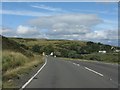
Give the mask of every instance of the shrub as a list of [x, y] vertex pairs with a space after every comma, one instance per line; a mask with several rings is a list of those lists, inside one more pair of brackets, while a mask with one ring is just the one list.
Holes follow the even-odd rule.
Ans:
[[39, 45], [35, 45], [32, 47], [32, 51], [38, 53], [40, 53], [40, 46]]

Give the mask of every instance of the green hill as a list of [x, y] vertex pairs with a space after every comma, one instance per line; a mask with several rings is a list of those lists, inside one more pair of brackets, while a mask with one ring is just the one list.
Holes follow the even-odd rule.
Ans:
[[[34, 53], [37, 53], [42, 54], [44, 52], [48, 55], [52, 52], [54, 52], [54, 55], [58, 56], [57, 57], [74, 58], [82, 59], [93, 60], [101, 61], [114, 62], [118, 62], [118, 53], [115, 52], [115, 50], [120, 50], [120, 47], [113, 46], [109, 45], [106, 45], [101, 43], [97, 43], [89, 41], [88, 42], [82, 41], [66, 40], [56, 40], [42, 39], [38, 39], [22, 38], [10, 38], [13, 40], [28, 47], [28, 50], [30, 50]], [[102, 54], [104, 53], [99, 53], [99, 51], [106, 51], [106, 53]]]

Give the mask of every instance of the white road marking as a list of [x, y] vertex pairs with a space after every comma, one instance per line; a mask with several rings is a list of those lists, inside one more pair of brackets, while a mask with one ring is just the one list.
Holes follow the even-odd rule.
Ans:
[[76, 63], [72, 63], [75, 65], [80, 66], [80, 65]]
[[111, 77], [110, 80], [112, 80]]
[[78, 63], [77, 66], [80, 66]]
[[76, 65], [76, 63], [72, 63], [75, 65]]
[[44, 67], [47, 63], [47, 59], [46, 57], [44, 65], [38, 70], [36, 74], [29, 79], [22, 87], [20, 90], [22, 90], [34, 79]]
[[87, 67], [84, 68], [90, 71], [95, 73], [96, 74], [101, 75], [99, 76], [104, 76], [104, 75], [91, 69]]

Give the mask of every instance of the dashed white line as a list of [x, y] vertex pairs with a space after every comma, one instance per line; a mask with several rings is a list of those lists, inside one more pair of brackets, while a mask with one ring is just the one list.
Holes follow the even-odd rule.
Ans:
[[47, 63], [47, 59], [46, 57], [44, 65], [38, 70], [36, 74], [29, 79], [22, 87], [20, 90], [22, 90], [34, 79], [44, 67]]
[[90, 71], [95, 73], [96, 74], [101, 75], [99, 76], [104, 76], [104, 75], [91, 69], [87, 67], [84, 68]]
[[76, 63], [72, 63], [75, 65], [76, 65]]
[[80, 66], [78, 63], [77, 66]]
[[110, 80], [112, 80], [111, 77]]
[[74, 65], [81, 66], [79, 64], [73, 63]]

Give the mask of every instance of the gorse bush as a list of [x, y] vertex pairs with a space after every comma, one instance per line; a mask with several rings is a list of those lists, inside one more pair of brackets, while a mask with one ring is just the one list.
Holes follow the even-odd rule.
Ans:
[[2, 61], [3, 66], [2, 64], [3, 67], [2, 70], [3, 68], [3, 72], [8, 70], [11, 69], [16, 68], [16, 67], [24, 65], [24, 63], [28, 61], [29, 59], [25, 56], [22, 54], [17, 52], [3, 51], [2, 56], [3, 54]]

